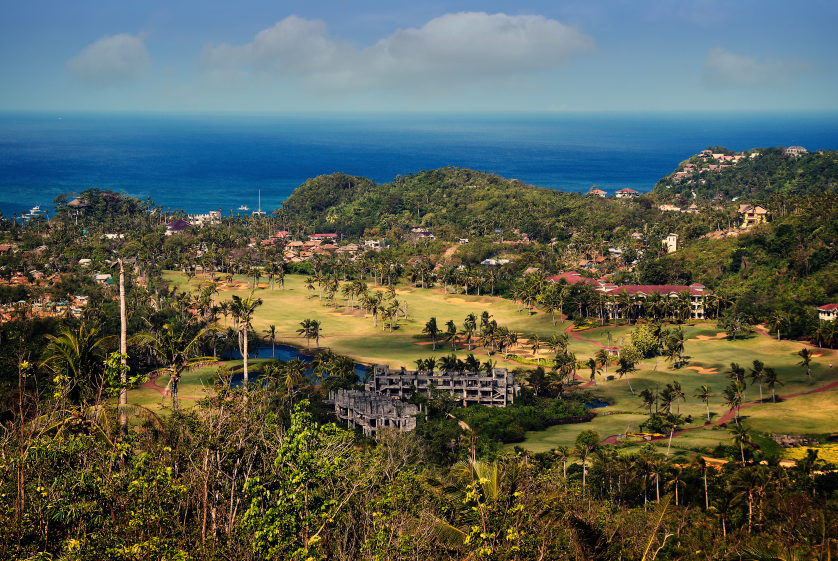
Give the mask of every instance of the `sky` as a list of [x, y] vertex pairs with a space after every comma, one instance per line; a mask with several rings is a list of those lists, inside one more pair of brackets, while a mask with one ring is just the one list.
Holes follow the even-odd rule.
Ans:
[[838, 3], [833, 0], [610, 0], [435, 1], [431, 0], [236, 1], [222, 0], [0, 0], [0, 111], [119, 111], [260, 113], [341, 112], [768, 111], [838, 111]]

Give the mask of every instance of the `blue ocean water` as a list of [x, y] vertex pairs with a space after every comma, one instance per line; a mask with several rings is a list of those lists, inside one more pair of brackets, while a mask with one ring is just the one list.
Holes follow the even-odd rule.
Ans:
[[383, 183], [409, 173], [451, 165], [487, 171], [535, 185], [567, 191], [586, 191], [594, 184], [610, 192], [627, 186], [645, 192], [682, 160], [708, 146], [721, 145], [732, 149], [799, 144], [809, 149], [838, 148], [838, 114], [618, 114], [390, 115], [280, 115], [38, 114], [0, 114], [0, 210], [6, 215], [40, 205], [49, 209], [59, 193], [80, 192], [93, 186], [150, 198], [161, 206], [197, 213], [220, 209], [225, 213], [242, 205], [257, 208], [257, 190], [261, 189], [263, 210], [272, 211], [306, 178], [338, 171], [369, 177]]

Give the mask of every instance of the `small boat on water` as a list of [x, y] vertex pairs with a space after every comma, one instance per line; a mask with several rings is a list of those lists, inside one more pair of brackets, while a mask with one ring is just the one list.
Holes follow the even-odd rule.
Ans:
[[46, 212], [42, 210], [39, 205], [35, 205], [28, 213], [24, 215], [25, 218], [30, 220], [39, 217], [46, 217]]
[[238, 209], [240, 211], [248, 211], [249, 209], [249, 207], [245, 205], [241, 205]]

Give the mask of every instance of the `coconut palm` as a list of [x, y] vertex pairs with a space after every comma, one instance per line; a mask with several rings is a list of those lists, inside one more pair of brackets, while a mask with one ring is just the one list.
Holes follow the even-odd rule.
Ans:
[[432, 339], [432, 348], [435, 352], [436, 348], [436, 340], [440, 333], [440, 329], [439, 328], [435, 317], [431, 317], [426, 323], [422, 333], [429, 335]]
[[56, 389], [55, 396], [74, 402], [84, 401], [85, 397], [93, 395], [92, 386], [102, 374], [104, 362], [108, 349], [116, 343], [116, 338], [112, 336], [102, 336], [98, 327], [90, 328], [83, 322], [76, 331], [65, 327], [58, 336], [46, 335], [49, 342], [45, 350], [45, 358], [43, 363], [53, 374], [52, 381]]
[[241, 352], [243, 360], [243, 386], [245, 391], [248, 391], [249, 378], [248, 363], [248, 337], [255, 311], [263, 302], [261, 298], [256, 298], [253, 291], [245, 299], [235, 294], [232, 298], [231, 311], [233, 315], [237, 320], [241, 334], [242, 346]]
[[163, 325], [160, 331], [140, 334], [135, 338], [139, 343], [150, 348], [155, 355], [165, 364], [170, 376], [164, 394], [170, 392], [173, 410], [178, 411], [178, 387], [183, 370], [196, 363], [217, 360], [212, 357], [197, 356], [202, 338], [213, 329], [207, 328], [195, 329], [192, 325], [176, 323], [168, 323]]
[[275, 358], [275, 348], [276, 326], [272, 323], [265, 331], [268, 335], [272, 345], [272, 358]]
[[797, 354], [803, 359], [797, 364], [806, 368], [806, 373], [810, 383], [813, 382], [811, 374], [811, 364], [812, 354], [810, 350], [806, 348], [802, 348]]
[[598, 364], [604, 368], [604, 374], [607, 375], [608, 357], [608, 352], [604, 349], [599, 349], [595, 355], [595, 358]]
[[475, 314], [471, 313], [466, 316], [463, 325], [463, 330], [459, 333], [465, 337], [468, 350], [472, 350], [471, 342], [477, 330], [477, 319]]
[[590, 370], [590, 381], [594, 383], [595, 389], [597, 386], [596, 380], [597, 366], [596, 360], [593, 358], [589, 358], [585, 364]]
[[634, 362], [622, 356], [620, 356], [618, 360], [617, 375], [618, 373], [619, 378], [626, 377], [630, 392], [634, 395], [634, 391], [631, 385], [629, 374], [637, 370], [636, 369]]
[[758, 360], [754, 360], [750, 375], [751, 381], [759, 384], [760, 396], [760, 402], [764, 401], [763, 400], [762, 384], [765, 377], [765, 370], [764, 363]]
[[764, 370], [764, 380], [766, 384], [772, 393], [772, 402], [776, 403], [776, 399], [775, 388], [776, 385], [784, 385], [778, 378], [776, 372], [773, 368], [767, 367]]
[[651, 417], [652, 411], [652, 407], [657, 404], [658, 395], [649, 388], [645, 388], [640, 391], [638, 395], [642, 399], [642, 403], [640, 407], [646, 407]]
[[711, 419], [710, 415], [709, 406], [709, 399], [713, 396], [711, 388], [709, 385], [702, 385], [696, 391], [694, 396], [704, 402], [706, 407], [707, 422], [709, 423]]
[[445, 341], [450, 343], [453, 351], [456, 351], [456, 342], [457, 330], [456, 325], [453, 320], [449, 320], [446, 324]]
[[750, 430], [741, 424], [737, 424], [731, 431], [734, 442], [740, 446], [742, 466], [744, 467], [745, 465], [744, 446], [750, 442]]

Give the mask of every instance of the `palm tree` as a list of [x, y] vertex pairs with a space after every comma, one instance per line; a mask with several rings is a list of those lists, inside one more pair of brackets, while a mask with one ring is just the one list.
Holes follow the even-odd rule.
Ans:
[[554, 450], [554, 455], [558, 456], [562, 463], [562, 468], [563, 478], [566, 479], [567, 478], [566, 471], [567, 460], [571, 453], [569, 446], [557, 446]]
[[594, 383], [595, 389], [597, 386], [596, 380], [597, 366], [596, 360], [593, 358], [589, 358], [585, 364], [590, 370], [590, 381]]
[[599, 349], [595, 355], [595, 358], [600, 365], [604, 367], [604, 375], [607, 376], [608, 354], [605, 349]]
[[540, 349], [541, 343], [539, 336], [536, 334], [532, 334], [529, 339], [530, 345], [534, 358], [536, 358], [538, 364], [540, 364], [540, 357], [537, 356]]
[[49, 342], [45, 350], [43, 365], [53, 372], [53, 383], [56, 387], [56, 396], [76, 402], [82, 400], [84, 395], [90, 395], [91, 389], [90, 384], [96, 381], [97, 376], [101, 374], [108, 348], [112, 346], [117, 339], [112, 336], [101, 336], [98, 327], [89, 328], [83, 322], [76, 331], [64, 327], [58, 336], [46, 335]]
[[750, 430], [745, 427], [741, 424], [737, 424], [731, 431], [735, 443], [739, 445], [740, 447], [742, 465], [744, 468], [745, 464], [744, 447], [746, 443], [749, 443], [750, 439]]
[[285, 390], [290, 402], [293, 403], [293, 397], [295, 392], [295, 388], [301, 385], [306, 381], [305, 372], [307, 365], [301, 358], [296, 358], [292, 360], [284, 362], [279, 366], [279, 383]]
[[275, 358], [275, 346], [276, 326], [272, 323], [265, 332], [268, 334], [272, 344], [272, 358]]
[[456, 342], [457, 330], [456, 325], [453, 320], [449, 320], [446, 324], [445, 340], [450, 343], [453, 351], [456, 351]]
[[630, 381], [629, 374], [636, 370], [634, 362], [622, 356], [620, 356], [618, 360], [618, 364], [617, 373], [621, 379], [624, 375], [626, 377], [629, 388], [632, 394], [634, 394], [634, 392]]
[[756, 382], [759, 384], [760, 394], [760, 402], [764, 401], [763, 400], [762, 383], [765, 377], [765, 370], [764, 363], [758, 360], [754, 360], [753, 365], [750, 376], [752, 382]]
[[201, 340], [212, 329], [207, 327], [196, 330], [191, 329], [189, 325], [168, 323], [155, 333], [146, 333], [138, 335], [136, 339], [142, 344], [148, 346], [167, 366], [170, 376], [166, 389], [171, 393], [173, 410], [178, 411], [178, 387], [182, 372], [186, 368], [198, 362], [214, 361], [214, 357], [206, 357], [196, 356]]
[[711, 388], [709, 385], [703, 385], [696, 390], [695, 397], [701, 400], [705, 403], [706, 408], [707, 422], [709, 423], [711, 419], [710, 415], [709, 406], [709, 399], [713, 396]]
[[590, 430], [585, 430], [578, 435], [575, 441], [575, 451], [582, 461], [583, 481], [583, 490], [586, 485], [586, 475], [587, 471], [586, 460], [588, 456], [598, 445], [600, 441], [599, 435], [596, 431]]
[[810, 383], [812, 383], [811, 369], [811, 365], [812, 353], [806, 348], [802, 348], [797, 354], [803, 359], [797, 364], [806, 368], [806, 373]]
[[474, 336], [477, 330], [477, 319], [475, 314], [471, 313], [466, 316], [464, 321], [463, 328], [461, 335], [465, 336], [467, 345], [469, 351], [472, 350], [471, 343]]
[[738, 408], [741, 406], [742, 402], [741, 386], [738, 382], [734, 380], [727, 386], [723, 392], [724, 400], [725, 398], [724, 404], [729, 407], [729, 411], [737, 410], [735, 413], [734, 418], [737, 425], [739, 424]]
[[776, 331], [777, 335], [777, 340], [780, 341], [781, 331], [783, 326], [787, 325], [788, 321], [788, 316], [783, 312], [778, 310], [771, 316], [770, 323]]
[[432, 347], [435, 352], [436, 349], [436, 340], [440, 332], [437, 322], [435, 317], [431, 317], [423, 329], [422, 333], [431, 336], [432, 340]]
[[642, 400], [642, 405], [639, 407], [647, 407], [650, 417], [652, 413], [652, 408], [657, 402], [657, 397], [653, 391], [649, 388], [645, 388], [640, 391], [639, 395]]
[[776, 403], [775, 385], [780, 385], [784, 385], [779, 379], [774, 369], [767, 366], [764, 370], [764, 379], [766, 384], [772, 392], [772, 402]]
[[680, 415], [680, 401], [685, 401], [686, 397], [681, 385], [679, 381], [673, 381], [672, 387], [673, 389], [673, 398], [676, 404], [676, 415]]
[[237, 319], [242, 338], [243, 377], [243, 386], [246, 393], [249, 389], [248, 386], [249, 382], [248, 359], [248, 336], [252, 323], [256, 308], [262, 305], [262, 299], [254, 297], [254, 291], [251, 291], [250, 295], [244, 299], [237, 295], [233, 295], [232, 299], [231, 310], [233, 316]]
[[305, 337], [307, 342], [307, 346], [310, 350], [310, 340], [315, 338], [316, 344], [319, 348], [319, 338], [321, 334], [321, 325], [317, 320], [309, 319], [308, 318], [300, 322], [300, 328], [296, 330], [297, 333]]

